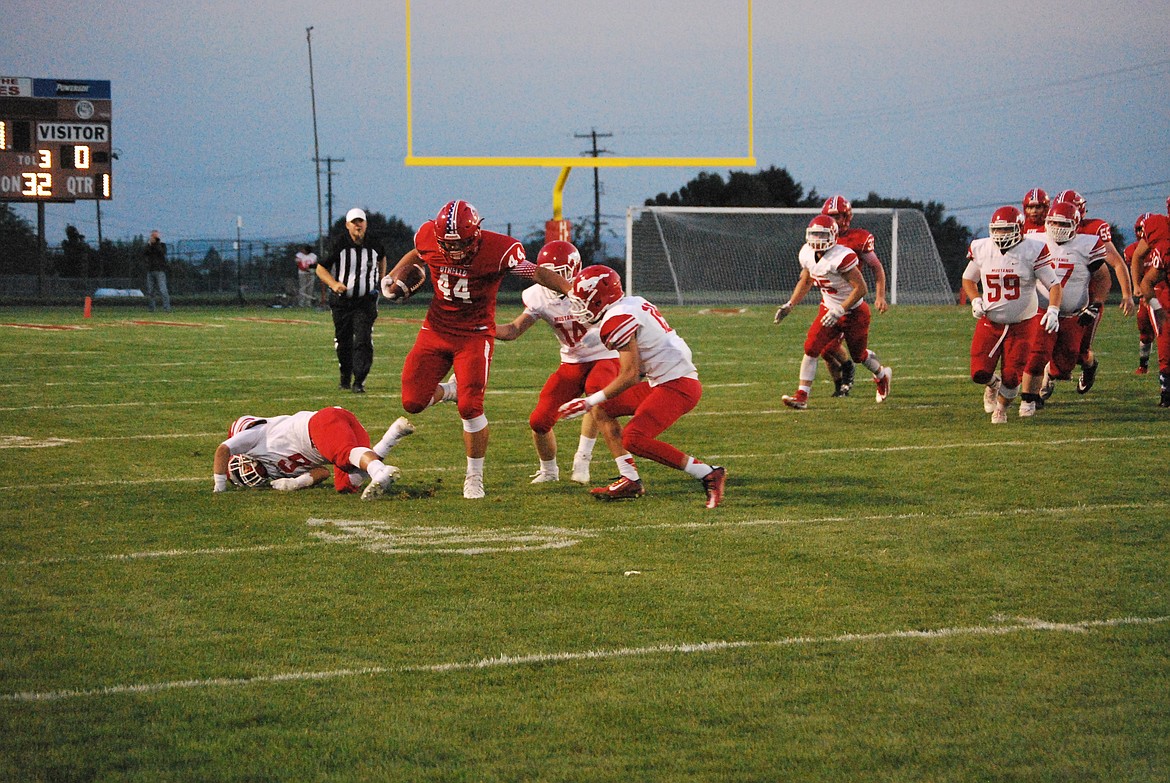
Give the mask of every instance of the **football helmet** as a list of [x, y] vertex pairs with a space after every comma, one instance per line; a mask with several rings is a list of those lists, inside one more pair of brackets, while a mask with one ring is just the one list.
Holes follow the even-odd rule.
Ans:
[[469, 264], [476, 253], [482, 240], [481, 224], [482, 220], [474, 206], [464, 200], [453, 200], [444, 205], [434, 220], [435, 237], [442, 253], [450, 262], [464, 265]]
[[821, 214], [830, 216], [835, 218], [839, 226], [839, 231], [844, 231], [848, 229], [851, 222], [853, 212], [850, 202], [843, 196], [839, 195], [835, 195], [826, 200], [821, 210]]
[[1033, 188], [1027, 192], [1023, 199], [1022, 206], [1025, 209], [1030, 206], [1036, 205], [1044, 207], [1048, 207], [1050, 203], [1049, 197], [1045, 190], [1038, 188]]
[[1023, 239], [1023, 226], [1024, 220], [1020, 210], [1013, 206], [1002, 206], [992, 214], [989, 224], [989, 236], [1000, 249], [1005, 251], [1013, 247]]
[[1145, 223], [1148, 218], [1152, 217], [1154, 213], [1147, 212], [1140, 215], [1135, 221], [1134, 227], [1135, 235], [1135, 241], [1140, 241], [1144, 236], [1144, 229]]
[[1045, 221], [1045, 227], [1048, 237], [1059, 244], [1067, 242], [1076, 234], [1080, 219], [1080, 212], [1072, 201], [1062, 201], [1058, 200], [1050, 208]]
[[229, 438], [237, 434], [260, 424], [266, 423], [266, 419], [256, 417], [249, 415], [243, 415], [234, 420], [229, 427]]
[[228, 476], [231, 482], [237, 486], [244, 487], [258, 487], [268, 483], [266, 470], [261, 463], [249, 455], [241, 453], [233, 455], [228, 460]]
[[806, 229], [806, 242], [812, 250], [819, 252], [828, 250], [836, 244], [838, 232], [838, 226], [836, 220], [832, 217], [824, 213], [813, 218]]
[[581, 256], [579, 251], [572, 243], [562, 240], [555, 240], [544, 245], [539, 252], [536, 261], [537, 266], [548, 266], [567, 280], [572, 281], [581, 270]]
[[1079, 192], [1070, 189], [1061, 191], [1056, 198], [1056, 202], [1065, 202], [1072, 203], [1077, 209], [1080, 215], [1079, 219], [1083, 219], [1087, 212], [1086, 208], [1087, 204], [1084, 198]]
[[614, 270], [604, 265], [592, 265], [581, 270], [572, 280], [572, 284], [569, 294], [571, 305], [570, 313], [574, 319], [583, 324], [594, 324], [599, 322], [607, 309], [624, 296], [620, 278]]

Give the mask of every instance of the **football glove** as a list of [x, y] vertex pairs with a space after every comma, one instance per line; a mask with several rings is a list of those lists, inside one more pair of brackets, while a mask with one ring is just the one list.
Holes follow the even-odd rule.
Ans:
[[1059, 308], [1054, 306], [1049, 306], [1041, 319], [1040, 324], [1048, 334], [1056, 333], [1059, 329]]
[[972, 315], [975, 319], [979, 319], [985, 315], [984, 303], [982, 297], [976, 297], [971, 300]]
[[774, 318], [774, 323], [779, 323], [790, 314], [793, 307], [792, 302], [786, 302], [777, 309]]
[[1083, 309], [1078, 315], [1078, 323], [1084, 327], [1089, 327], [1097, 320], [1102, 308], [1102, 303], [1098, 302], [1092, 302]]
[[830, 327], [835, 326], [837, 323], [845, 314], [844, 308], [835, 302], [827, 306], [827, 311], [821, 319], [822, 326]]
[[586, 398], [576, 398], [562, 405], [558, 409], [558, 419], [563, 420], [573, 419], [581, 417], [593, 407]]
[[381, 279], [381, 291], [383, 295], [387, 300], [394, 301], [400, 298], [405, 298], [409, 293], [409, 289], [405, 282], [400, 279], [396, 279], [391, 275], [387, 275]]

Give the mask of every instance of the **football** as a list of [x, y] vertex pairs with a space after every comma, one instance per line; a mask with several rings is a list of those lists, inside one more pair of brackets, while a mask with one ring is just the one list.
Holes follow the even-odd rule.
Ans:
[[426, 281], [426, 268], [419, 264], [413, 264], [408, 266], [397, 275], [392, 273], [385, 276], [381, 284], [383, 295], [388, 299], [394, 301], [403, 301], [418, 291]]

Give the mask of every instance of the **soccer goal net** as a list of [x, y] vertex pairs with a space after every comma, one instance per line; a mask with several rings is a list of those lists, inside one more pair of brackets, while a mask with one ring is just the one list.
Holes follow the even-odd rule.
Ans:
[[[820, 211], [814, 208], [748, 208], [632, 207], [627, 210], [626, 283], [628, 291], [662, 304], [742, 304], [782, 302], [799, 278], [798, 252], [802, 246], [808, 221]], [[939, 254], [922, 211], [912, 209], [854, 208], [851, 226], [868, 230], [875, 236], [875, 252], [884, 265], [887, 279], [887, 299], [893, 304], [948, 304], [954, 301]], [[871, 290], [866, 300], [873, 301], [874, 280], [868, 268], [864, 274]], [[816, 297], [806, 297], [805, 302], [817, 301]]]

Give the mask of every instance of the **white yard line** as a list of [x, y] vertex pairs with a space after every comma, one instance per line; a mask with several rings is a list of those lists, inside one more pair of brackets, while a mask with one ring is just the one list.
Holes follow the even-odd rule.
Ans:
[[945, 627], [935, 629], [853, 633], [817, 637], [795, 636], [771, 640], [715, 641], [688, 643], [669, 643], [650, 646], [576, 651], [506, 654], [477, 660], [288, 672], [239, 678], [213, 678], [113, 685], [82, 689], [0, 693], [0, 702], [51, 702], [72, 699], [159, 693], [172, 690], [217, 688], [338, 679], [389, 674], [442, 674], [581, 661], [602, 661], [636, 657], [711, 653], [740, 649], [819, 645], [872, 643], [896, 640], [930, 641], [960, 637], [1000, 636], [1021, 633], [1087, 633], [1106, 628], [1158, 625], [1170, 621], [1168, 616], [1152, 617], [1126, 617], [1057, 623], [1031, 618], [993, 618], [995, 625]]

